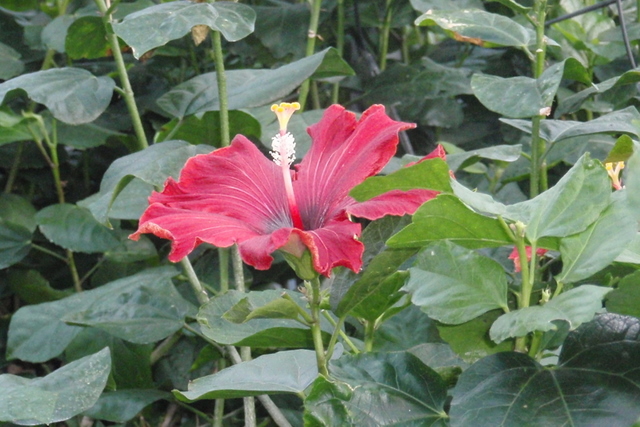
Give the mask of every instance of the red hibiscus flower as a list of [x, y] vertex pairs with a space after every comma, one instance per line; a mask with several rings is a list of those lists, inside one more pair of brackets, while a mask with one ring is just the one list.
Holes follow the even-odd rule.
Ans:
[[[521, 271], [521, 260], [518, 253], [517, 247], [514, 247], [508, 258], [514, 262], [514, 271], [517, 273]], [[527, 259], [527, 263], [531, 261], [532, 252], [532, 248], [530, 246], [526, 246], [525, 249]], [[536, 251], [537, 256], [541, 257], [545, 255], [548, 251], [547, 249], [539, 248]]]
[[243, 260], [258, 269], [269, 269], [273, 260], [271, 254], [278, 249], [300, 258], [308, 249], [315, 272], [328, 276], [335, 266], [344, 266], [358, 272], [362, 264], [363, 245], [359, 240], [361, 225], [350, 220], [351, 215], [373, 220], [388, 215], [412, 214], [424, 202], [436, 196], [438, 192], [421, 189], [405, 191], [394, 190], [360, 203], [349, 196], [349, 191], [368, 177], [378, 174], [395, 153], [400, 131], [413, 128], [413, 124], [393, 121], [385, 113], [382, 105], [371, 106], [357, 121], [355, 114], [336, 104], [328, 108], [320, 122], [308, 128], [312, 141], [311, 148], [299, 165], [291, 170], [295, 145], [293, 137], [285, 131], [288, 119], [299, 106], [295, 103], [272, 107], [280, 121], [280, 133], [273, 140], [273, 161], [265, 157], [250, 140], [241, 135], [236, 136], [230, 146], [188, 159], [178, 181], [169, 177], [162, 192], [154, 192], [149, 199], [149, 206], [141, 217], [138, 230], [129, 237], [135, 240], [143, 233], [150, 233], [173, 241], [169, 260], [176, 262], [186, 256], [198, 245], [205, 242], [220, 247], [228, 247], [237, 242]]

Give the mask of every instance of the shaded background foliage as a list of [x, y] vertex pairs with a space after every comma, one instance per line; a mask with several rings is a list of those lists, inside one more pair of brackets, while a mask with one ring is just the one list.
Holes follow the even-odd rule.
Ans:
[[[121, 1], [107, 12], [103, 0], [0, 1], [0, 232], [0, 425], [80, 424], [84, 416], [96, 425], [243, 425], [243, 397], [268, 394], [291, 425], [610, 425], [631, 426], [640, 416], [638, 341], [640, 240], [638, 236], [640, 169], [636, 57], [640, 17], [637, 1], [625, 0], [581, 14], [591, 1], [372, 0], [205, 2]], [[402, 137], [399, 152], [383, 173], [353, 190], [352, 197], [363, 201], [391, 188], [429, 188], [444, 192], [409, 218], [384, 218], [364, 228], [365, 269], [359, 274], [338, 269], [326, 282], [325, 318], [321, 326], [326, 342], [338, 326], [346, 334], [334, 351], [329, 376], [318, 375], [311, 335], [293, 306], [306, 307], [306, 300], [295, 289], [300, 283], [281, 257], [268, 272], [244, 268], [241, 280], [249, 292], [226, 291], [224, 282], [241, 276], [221, 253], [203, 245], [190, 257], [195, 271], [212, 300], [205, 304], [193, 293], [186, 270], [167, 262], [168, 243], [152, 236], [129, 241], [150, 191], [178, 174], [188, 157], [224, 146], [223, 105], [228, 101], [230, 134], [243, 133], [266, 153], [278, 125], [266, 106], [281, 100], [297, 100], [302, 92], [306, 111], [294, 116], [288, 129], [297, 137], [300, 158], [310, 147], [305, 127], [318, 121], [325, 107], [336, 101], [357, 112], [379, 102], [393, 118], [419, 124]], [[541, 260], [534, 257], [531, 281], [515, 271], [509, 252], [526, 244], [550, 250]], [[221, 32], [228, 97], [220, 102], [215, 45]], [[625, 161], [624, 189], [614, 193], [603, 163]], [[437, 159], [400, 170], [441, 143], [448, 150], [447, 164]], [[252, 347], [254, 360], [230, 366], [229, 346]], [[261, 399], [257, 416], [262, 425], [274, 425], [274, 414]], [[314, 47], [308, 44], [308, 24], [320, 4]], [[214, 398], [226, 416], [214, 415]], [[294, 303], [282, 303], [283, 288]]]

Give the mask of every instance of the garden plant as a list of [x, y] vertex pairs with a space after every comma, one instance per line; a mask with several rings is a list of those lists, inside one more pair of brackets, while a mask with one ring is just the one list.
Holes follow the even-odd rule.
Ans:
[[631, 426], [640, 423], [640, 137], [639, 91], [640, 0], [241, 0], [0, 0], [0, 425], [103, 426]]

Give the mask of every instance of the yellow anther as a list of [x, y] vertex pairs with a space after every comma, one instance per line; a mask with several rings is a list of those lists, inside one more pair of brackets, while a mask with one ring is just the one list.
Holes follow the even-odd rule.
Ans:
[[275, 113], [278, 119], [281, 133], [286, 132], [288, 122], [295, 111], [300, 109], [300, 105], [298, 102], [288, 103], [284, 102], [279, 104], [275, 104], [271, 106], [271, 110]]

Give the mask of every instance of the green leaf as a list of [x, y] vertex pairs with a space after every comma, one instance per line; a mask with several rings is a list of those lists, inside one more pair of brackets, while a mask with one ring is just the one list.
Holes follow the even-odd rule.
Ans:
[[[12, 317], [8, 335], [7, 350], [7, 359], [15, 358], [34, 363], [44, 362], [61, 354], [69, 344], [83, 328], [64, 323], [61, 318], [81, 312], [103, 300], [113, 302], [122, 297], [124, 301], [141, 286], [151, 290], [155, 286], [163, 286], [162, 283], [167, 282], [177, 273], [174, 268], [165, 267], [154, 269], [148, 269], [134, 275], [117, 280], [93, 290], [85, 291], [57, 301], [21, 307]], [[157, 334], [154, 330], [154, 322], [147, 326], [152, 334]]]
[[150, 50], [163, 45], [172, 40], [178, 39], [189, 33], [194, 26], [205, 25], [216, 31], [220, 32], [227, 40], [232, 42], [240, 40], [254, 31], [255, 13], [253, 9], [246, 5], [228, 2], [216, 3], [195, 3], [187, 1], [176, 1], [169, 3], [159, 4], [128, 15], [120, 22], [112, 24], [114, 33], [121, 38], [132, 48], [134, 55], [137, 59]]
[[223, 318], [234, 323], [243, 323], [253, 319], [299, 319], [300, 315], [296, 303], [290, 300], [283, 298], [273, 300], [261, 306], [257, 307], [252, 306], [248, 298], [243, 298], [223, 315]]
[[616, 262], [623, 263], [636, 264], [640, 264], [640, 233], [636, 233], [633, 238], [631, 242], [626, 246], [620, 254], [615, 260]]
[[412, 7], [417, 11], [423, 13], [431, 9], [440, 10], [474, 9], [483, 9], [483, 5], [481, 0], [458, 0], [454, 2], [447, 0], [410, 0]]
[[[639, 130], [632, 122], [640, 120], [640, 115], [635, 107], [627, 107], [627, 108], [609, 113], [589, 121], [583, 122], [564, 120], [545, 120], [541, 121], [540, 137], [551, 143], [556, 143], [562, 140], [579, 136], [590, 135], [604, 133], [627, 133], [637, 137]], [[531, 121], [505, 119], [501, 119], [501, 121], [515, 127], [520, 130], [531, 135]]]
[[560, 356], [560, 366], [547, 368], [522, 353], [506, 352], [493, 355], [481, 360], [462, 373], [454, 390], [450, 414], [452, 424], [460, 426], [492, 425], [544, 427], [554, 425], [572, 425], [577, 426], [596, 425], [627, 426], [633, 424], [640, 415], [640, 383], [635, 373], [640, 367], [640, 345], [638, 341], [638, 319], [611, 314], [605, 314], [569, 334]]
[[[174, 139], [187, 141], [192, 144], [204, 144], [211, 145], [215, 147], [221, 147], [220, 128], [220, 114], [216, 110], [199, 115], [194, 115], [186, 117], [182, 120], [174, 119], [162, 126], [154, 138], [156, 142], [164, 141], [169, 135]], [[254, 117], [247, 113], [242, 111], [233, 110], [229, 112], [229, 134], [234, 135], [241, 134], [249, 138], [259, 139], [261, 135], [261, 128], [259, 123]]]
[[440, 27], [451, 37], [459, 41], [469, 42], [484, 47], [514, 46], [524, 48], [528, 46], [531, 42], [529, 31], [513, 20], [507, 17], [477, 9], [468, 9], [464, 10], [430, 10], [415, 20], [415, 25], [430, 26], [436, 25]]
[[512, 342], [507, 341], [497, 344], [489, 339], [489, 331], [492, 324], [503, 312], [502, 310], [493, 310], [482, 315], [468, 322], [458, 325], [450, 325], [438, 324], [438, 330], [442, 339], [450, 345], [453, 351], [468, 363], [474, 362], [490, 354], [511, 350], [513, 346]]
[[488, 0], [490, 1], [499, 3], [511, 9], [515, 12], [517, 13], [524, 14], [528, 13], [531, 9], [531, 7], [526, 7], [520, 4], [513, 0]]
[[305, 411], [304, 418], [305, 426], [339, 426], [356, 425], [360, 426], [413, 425], [427, 426], [444, 425], [445, 414], [446, 387], [440, 376], [411, 353], [400, 352], [396, 353], [366, 353], [353, 356], [347, 355], [331, 363], [332, 380], [320, 376], [305, 399]]
[[471, 86], [475, 95], [485, 107], [506, 117], [517, 118], [527, 118], [539, 115], [547, 115], [544, 110], [551, 106], [557, 90], [562, 79], [564, 63], [558, 63], [546, 69], [539, 79], [534, 79], [526, 77], [516, 77], [506, 78], [475, 73], [471, 80]]
[[19, 195], [5, 193], [0, 195], [0, 221], [4, 223], [9, 223], [24, 227], [31, 232], [34, 232], [37, 226], [35, 218], [36, 210], [31, 203]]
[[361, 184], [355, 187], [351, 191], [349, 195], [359, 201], [364, 201], [392, 190], [398, 190], [407, 191], [413, 189], [425, 189], [444, 192], [451, 192], [449, 169], [445, 162], [442, 159], [434, 158], [398, 170], [386, 176], [377, 176], [368, 178]]
[[616, 141], [614, 147], [610, 151], [603, 163], [613, 163], [617, 162], [626, 161], [633, 155], [634, 149], [634, 144], [632, 139], [627, 135], [621, 135]]
[[20, 60], [21, 56], [20, 53], [4, 43], [0, 43], [0, 80], [7, 80], [21, 74], [24, 69], [24, 63]]
[[628, 201], [632, 212], [636, 220], [640, 220], [640, 146], [636, 142], [634, 153], [629, 159], [626, 165], [623, 178]]
[[[310, 56], [272, 70], [233, 70], [225, 72], [228, 88], [228, 109], [233, 110], [262, 106], [283, 99], [309, 78], [323, 78], [341, 75], [352, 75], [353, 71], [346, 62], [342, 60], [335, 49], [329, 48]], [[157, 101], [158, 105], [172, 117], [181, 118], [193, 114], [219, 110], [218, 88], [215, 73], [205, 73], [183, 83], [161, 96]]]
[[61, 299], [70, 295], [70, 291], [63, 291], [52, 288], [49, 282], [36, 270], [11, 269], [7, 275], [7, 282], [10, 289], [24, 301], [30, 304], [37, 304]]
[[[415, 250], [389, 250], [385, 244], [386, 239], [408, 223], [408, 218], [387, 216], [368, 225], [361, 236], [361, 240], [365, 246], [362, 273], [357, 274], [348, 269], [344, 269], [334, 272], [331, 282], [330, 303], [336, 315], [341, 317], [356, 309], [359, 316], [369, 320], [378, 318], [385, 310], [399, 299], [399, 295], [395, 295], [399, 289], [404, 278], [396, 272], [404, 262], [415, 253]], [[385, 281], [393, 275], [400, 280], [394, 279], [389, 283]]]
[[[374, 336], [374, 350], [380, 352], [390, 352], [404, 350], [409, 350], [425, 343], [438, 343], [442, 341], [439, 336], [435, 321], [430, 318], [416, 306], [409, 303], [405, 308], [380, 324], [376, 330]], [[411, 328], [406, 326], [411, 324]]]
[[29, 127], [27, 126], [28, 120], [22, 116], [14, 113], [8, 108], [0, 108], [0, 145], [6, 144], [19, 141], [25, 141], [32, 140], [33, 136], [29, 130]]
[[[110, 215], [110, 210], [117, 200], [120, 193], [125, 191], [128, 186], [133, 185], [133, 177], [138, 179], [157, 188], [162, 188], [167, 178], [171, 176], [177, 179], [180, 171], [188, 159], [194, 155], [207, 153], [211, 151], [212, 147], [203, 145], [195, 146], [183, 141], [168, 141], [155, 144], [141, 151], [121, 157], [112, 163], [103, 176], [98, 195], [86, 203], [87, 207], [99, 222], [106, 223]], [[151, 187], [147, 186], [143, 188], [148, 192], [140, 197], [146, 206], [146, 199], [151, 192]]]
[[94, 59], [106, 57], [111, 49], [111, 47], [107, 39], [107, 32], [103, 21], [101, 17], [93, 16], [84, 16], [75, 20], [68, 28], [64, 46], [66, 52], [69, 57], [73, 59], [79, 59], [83, 58], [90, 59]]
[[98, 222], [87, 209], [72, 204], [59, 204], [46, 207], [37, 213], [35, 218], [42, 233], [52, 242], [67, 249], [77, 252], [93, 253], [106, 251], [112, 249], [118, 245], [119, 241], [114, 232]]
[[2, 220], [0, 220], [0, 269], [8, 267], [21, 261], [27, 255], [31, 248], [32, 232], [23, 226]]
[[164, 391], [148, 389], [129, 389], [103, 393], [93, 407], [85, 411], [83, 415], [99, 420], [103, 420], [118, 423], [124, 423], [132, 419], [147, 406], [156, 401], [163, 399], [169, 400], [171, 395]]
[[64, 14], [56, 17], [44, 27], [41, 33], [41, 38], [43, 43], [47, 49], [52, 49], [60, 53], [65, 53], [65, 40], [68, 28], [75, 20], [75, 16]]
[[[208, 303], [202, 306], [197, 316], [203, 334], [220, 344], [228, 345], [250, 346], [255, 348], [286, 347], [291, 348], [313, 346], [310, 329], [297, 321], [289, 319], [255, 319], [242, 323], [235, 323], [226, 319], [225, 314], [241, 301], [246, 298], [251, 307], [261, 307], [275, 300], [282, 298], [282, 291], [270, 290], [266, 291], [254, 291], [246, 293], [231, 291], [223, 295], [215, 297]], [[306, 304], [299, 293], [288, 291], [283, 291], [288, 293], [301, 307], [305, 308]], [[333, 328], [323, 321], [323, 329], [332, 332]]]
[[559, 320], [568, 322], [571, 329], [575, 329], [581, 324], [592, 320], [595, 314], [602, 310], [602, 298], [613, 289], [592, 285], [583, 285], [563, 293], [541, 306], [532, 306], [512, 311], [501, 316], [493, 324], [490, 331], [491, 339], [498, 343], [512, 337], [520, 337], [534, 331], [545, 331], [556, 330], [557, 326], [553, 323]]
[[301, 393], [318, 377], [318, 370], [315, 352], [311, 350], [289, 350], [260, 356], [255, 359], [226, 368], [212, 375], [201, 377], [189, 383], [188, 392], [174, 391], [174, 395], [179, 399], [185, 401], [192, 401], [204, 399], [231, 398], [277, 393]]
[[256, 21], [255, 35], [265, 47], [267, 47], [274, 57], [279, 59], [291, 54], [293, 58], [300, 58], [305, 56], [307, 34], [308, 30], [306, 26], [300, 25], [291, 25], [291, 23], [298, 22], [309, 22], [310, 16], [310, 9], [308, 5], [303, 3], [294, 4], [288, 3], [279, 3], [272, 6], [253, 6], [253, 8], [260, 19]]
[[120, 241], [118, 245], [104, 252], [104, 257], [110, 261], [124, 264], [157, 258], [158, 254], [157, 250], [150, 238], [145, 235], [140, 236], [139, 240], [135, 241], [128, 238], [129, 232], [120, 229], [119, 234]]
[[512, 244], [512, 240], [501, 225], [498, 219], [488, 217], [474, 212], [455, 196], [445, 194], [437, 197], [425, 203], [414, 213], [413, 222], [388, 240], [387, 244], [391, 247], [398, 248], [419, 248], [432, 243], [444, 240], [449, 241], [468, 248], [494, 247]]
[[599, 217], [601, 212], [608, 206], [611, 193], [611, 183], [606, 171], [599, 161], [590, 159], [588, 155], [584, 155], [558, 182], [555, 186], [539, 195], [533, 199], [508, 206], [505, 217], [523, 222], [526, 226], [525, 233], [527, 238], [531, 241], [536, 241], [542, 237], [551, 236], [563, 237], [583, 231]]
[[563, 283], [571, 283], [579, 281], [588, 277], [604, 268], [616, 259], [635, 237], [637, 229], [637, 222], [632, 220], [632, 213], [629, 208], [624, 192], [615, 192], [612, 198], [612, 202], [587, 229], [577, 234], [561, 239], [560, 252], [562, 257], [563, 267], [556, 280]]
[[59, 143], [68, 146], [79, 149], [84, 149], [97, 147], [106, 144], [108, 137], [124, 137], [126, 134], [103, 127], [95, 123], [88, 123], [75, 126], [62, 123], [57, 124], [57, 133]]
[[49, 109], [54, 117], [63, 122], [76, 125], [93, 121], [110, 105], [115, 83], [110, 77], [96, 77], [86, 70], [75, 68], [58, 68], [25, 74], [0, 84], [0, 103], [5, 102], [10, 92], [20, 89], [26, 92], [33, 101], [43, 104]]
[[519, 145], [497, 145], [490, 147], [456, 153], [447, 154], [447, 163], [450, 169], [453, 171], [466, 168], [482, 159], [487, 159], [508, 162], [513, 162], [520, 157], [522, 150], [522, 146], [518, 144]]
[[608, 311], [624, 315], [634, 316], [640, 318], [640, 271], [637, 271], [621, 279], [616, 289], [606, 295], [606, 307]]
[[[187, 315], [194, 316], [196, 311], [192, 305], [181, 297], [169, 277], [160, 276], [151, 283], [137, 282], [133, 287], [128, 279], [120, 279], [127, 282], [128, 289], [124, 289], [120, 286], [119, 292], [113, 291], [109, 294], [96, 299], [94, 295], [79, 300], [79, 307], [74, 311], [63, 316], [61, 320], [68, 323], [99, 328], [115, 336], [130, 342], [140, 344], [152, 343], [165, 338], [182, 328]], [[116, 282], [111, 282], [113, 288]]]
[[501, 308], [507, 311], [507, 284], [504, 270], [500, 264], [471, 250], [465, 249], [450, 242], [438, 242], [427, 247], [419, 253], [413, 267], [409, 269], [410, 277], [403, 289], [411, 294], [412, 303], [418, 306], [432, 318], [447, 324], [460, 324], [473, 319], [491, 310]]
[[95, 354], [70, 363], [42, 378], [29, 379], [8, 374], [0, 375], [0, 421], [6, 421], [21, 425], [50, 424], [68, 419], [80, 413], [94, 405], [106, 384], [111, 365], [110, 354], [107, 348]]

